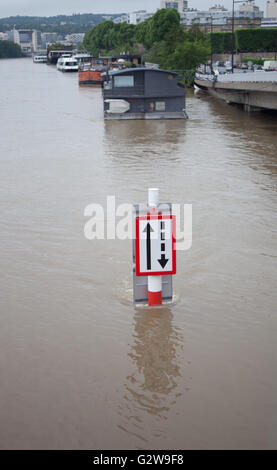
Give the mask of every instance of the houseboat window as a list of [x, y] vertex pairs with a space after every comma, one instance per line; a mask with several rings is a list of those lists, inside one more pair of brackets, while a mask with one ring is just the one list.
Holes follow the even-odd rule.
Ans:
[[128, 76], [115, 76], [114, 79], [114, 87], [134, 87], [134, 76], [132, 75]]
[[157, 101], [159, 102], [156, 102], [156, 111], [165, 111], [165, 102], [161, 101]]

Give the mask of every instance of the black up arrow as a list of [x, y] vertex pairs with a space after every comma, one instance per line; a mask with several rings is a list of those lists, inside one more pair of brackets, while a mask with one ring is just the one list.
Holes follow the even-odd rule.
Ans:
[[164, 253], [162, 256], [161, 254], [161, 259], [159, 260], [158, 261], [162, 267], [164, 269], [169, 260], [170, 259], [166, 259]]
[[143, 232], [146, 233], [147, 233], [147, 270], [151, 270], [151, 232], [155, 232], [154, 231], [151, 226], [148, 222]]

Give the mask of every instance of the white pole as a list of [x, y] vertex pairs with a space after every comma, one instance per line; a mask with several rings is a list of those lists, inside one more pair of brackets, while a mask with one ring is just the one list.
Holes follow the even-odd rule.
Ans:
[[[148, 302], [149, 306], [160, 305], [162, 304], [162, 276], [148, 276]], [[148, 188], [148, 206], [152, 209], [157, 209], [159, 204], [159, 188]]]

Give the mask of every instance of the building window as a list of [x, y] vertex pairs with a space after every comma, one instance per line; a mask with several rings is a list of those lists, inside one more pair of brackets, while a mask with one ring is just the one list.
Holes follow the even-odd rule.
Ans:
[[165, 111], [165, 102], [161, 101], [157, 101], [155, 104], [155, 107], [156, 111], [162, 112]]
[[134, 87], [134, 76], [132, 75], [128, 76], [115, 76], [114, 79], [114, 86], [115, 88], [119, 88]]

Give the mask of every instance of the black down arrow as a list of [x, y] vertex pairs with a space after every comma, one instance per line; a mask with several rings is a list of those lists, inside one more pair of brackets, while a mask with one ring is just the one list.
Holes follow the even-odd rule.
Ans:
[[170, 259], [166, 259], [165, 256], [166, 255], [161, 255], [161, 259], [159, 260], [158, 261], [162, 267], [164, 269], [169, 260]]

